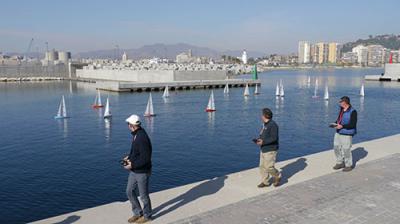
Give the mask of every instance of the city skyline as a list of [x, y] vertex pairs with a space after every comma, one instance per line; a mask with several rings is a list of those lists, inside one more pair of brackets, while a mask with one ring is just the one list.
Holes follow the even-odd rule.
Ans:
[[396, 21], [396, 5], [400, 6], [400, 2], [389, 0], [366, 4], [358, 0], [349, 2], [343, 0], [335, 1], [335, 5], [328, 1], [309, 1], [300, 3], [287, 1], [263, 1], [255, 0], [244, 4], [239, 1], [221, 1], [215, 2], [209, 1], [195, 2], [171, 1], [167, 4], [159, 1], [136, 2], [128, 1], [109, 2], [105, 1], [65, 2], [44, 1], [34, 3], [29, 1], [15, 2], [8, 2], [2, 6], [4, 12], [3, 18], [0, 22], [0, 51], [7, 52], [22, 52], [26, 51], [30, 38], [36, 39], [32, 51], [39, 49], [42, 53], [45, 48], [45, 42], [49, 42], [49, 49], [53, 48], [71, 51], [75, 53], [103, 49], [111, 49], [116, 45], [124, 49], [135, 48], [150, 44], [159, 43], [171, 44], [180, 43], [186, 43], [218, 50], [237, 50], [244, 49], [269, 53], [296, 53], [298, 40], [308, 40], [312, 42], [322, 41], [343, 43], [372, 35], [390, 33], [400, 29], [400, 24], [386, 21]]

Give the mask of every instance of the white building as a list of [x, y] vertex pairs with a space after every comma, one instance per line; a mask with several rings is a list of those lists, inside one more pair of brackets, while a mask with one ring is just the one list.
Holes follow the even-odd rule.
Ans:
[[241, 61], [242, 59], [243, 64], [247, 64], [248, 60], [247, 55], [247, 53], [245, 49], [242, 54]]
[[300, 41], [298, 45], [298, 63], [301, 64], [307, 64], [311, 62], [310, 60], [311, 56], [311, 46], [310, 42], [306, 41]]
[[355, 46], [352, 50], [353, 53], [356, 53], [357, 57], [357, 60], [358, 64], [363, 65], [367, 65], [368, 61], [368, 47], [361, 45]]
[[124, 62], [128, 60], [128, 57], [125, 51], [122, 56], [122, 61], [124, 61]]

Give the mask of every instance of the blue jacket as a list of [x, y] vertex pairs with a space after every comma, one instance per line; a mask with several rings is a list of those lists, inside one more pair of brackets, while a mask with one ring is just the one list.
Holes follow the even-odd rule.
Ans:
[[130, 153], [128, 157], [132, 164], [132, 169], [130, 170], [136, 173], [146, 173], [151, 172], [152, 164], [151, 158], [152, 154], [152, 145], [150, 140], [145, 130], [141, 128], [140, 128], [133, 132], [132, 131], [133, 139], [130, 152]]
[[340, 111], [336, 123], [342, 125], [343, 127], [342, 129], [338, 129], [337, 132], [338, 133], [342, 135], [347, 135], [354, 136], [357, 132], [357, 126], [356, 128], [357, 122], [357, 111], [350, 106], [348, 109], [349, 110], [344, 111], [342, 108]]

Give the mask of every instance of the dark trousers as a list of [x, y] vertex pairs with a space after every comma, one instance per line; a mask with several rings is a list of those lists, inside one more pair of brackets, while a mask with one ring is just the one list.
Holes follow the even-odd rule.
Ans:
[[[142, 215], [146, 218], [151, 218], [152, 214], [151, 202], [149, 195], [149, 180], [151, 173], [135, 173], [131, 171], [129, 173], [128, 181], [126, 189], [126, 193], [128, 198], [131, 202], [133, 215], [138, 216]], [[138, 190], [141, 201], [143, 205], [143, 209], [138, 200], [138, 196], [136, 192]]]

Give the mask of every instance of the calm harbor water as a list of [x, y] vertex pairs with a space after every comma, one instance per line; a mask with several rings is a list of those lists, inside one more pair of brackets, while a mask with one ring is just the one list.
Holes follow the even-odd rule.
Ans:
[[[153, 158], [154, 168], [150, 186], [153, 192], [258, 166], [258, 149], [251, 141], [261, 129], [260, 110], [264, 107], [270, 107], [280, 127], [281, 146], [278, 161], [327, 150], [332, 147], [333, 131], [326, 126], [335, 120], [338, 110], [337, 100], [343, 95], [351, 96], [352, 103], [359, 113], [358, 134], [353, 141], [358, 142], [399, 133], [400, 95], [400, 83], [367, 82], [365, 86], [366, 98], [359, 98], [358, 93], [365, 74], [381, 74], [381, 69], [360, 70], [352, 69], [334, 70], [276, 71], [259, 74], [262, 81], [261, 95], [243, 98], [243, 88], [232, 88], [228, 97], [223, 95], [223, 89], [214, 89], [216, 112], [212, 114], [204, 112], [211, 90], [171, 91], [171, 96], [166, 102], [161, 98], [162, 92], [153, 93], [154, 108], [157, 116], [151, 119], [144, 119], [143, 124], [153, 142]], [[131, 137], [124, 120], [132, 113], [143, 114], [149, 93], [103, 93], [103, 99], [109, 94], [113, 117], [111, 123], [104, 122], [101, 110], [94, 110], [90, 107], [96, 94], [91, 84], [64, 81], [41, 83], [0, 83], [0, 96], [0, 223], [23, 223], [116, 201], [126, 201], [125, 190], [127, 173], [117, 162], [129, 152]], [[64, 93], [70, 119], [62, 121], [54, 120], [60, 98]], [[280, 78], [285, 85], [285, 99], [275, 99], [275, 87]], [[328, 81], [331, 98], [327, 103], [322, 99], [324, 84]], [[314, 81], [318, 77], [320, 85], [318, 99], [313, 99]], [[306, 84], [308, 75], [312, 78], [311, 87]]]

